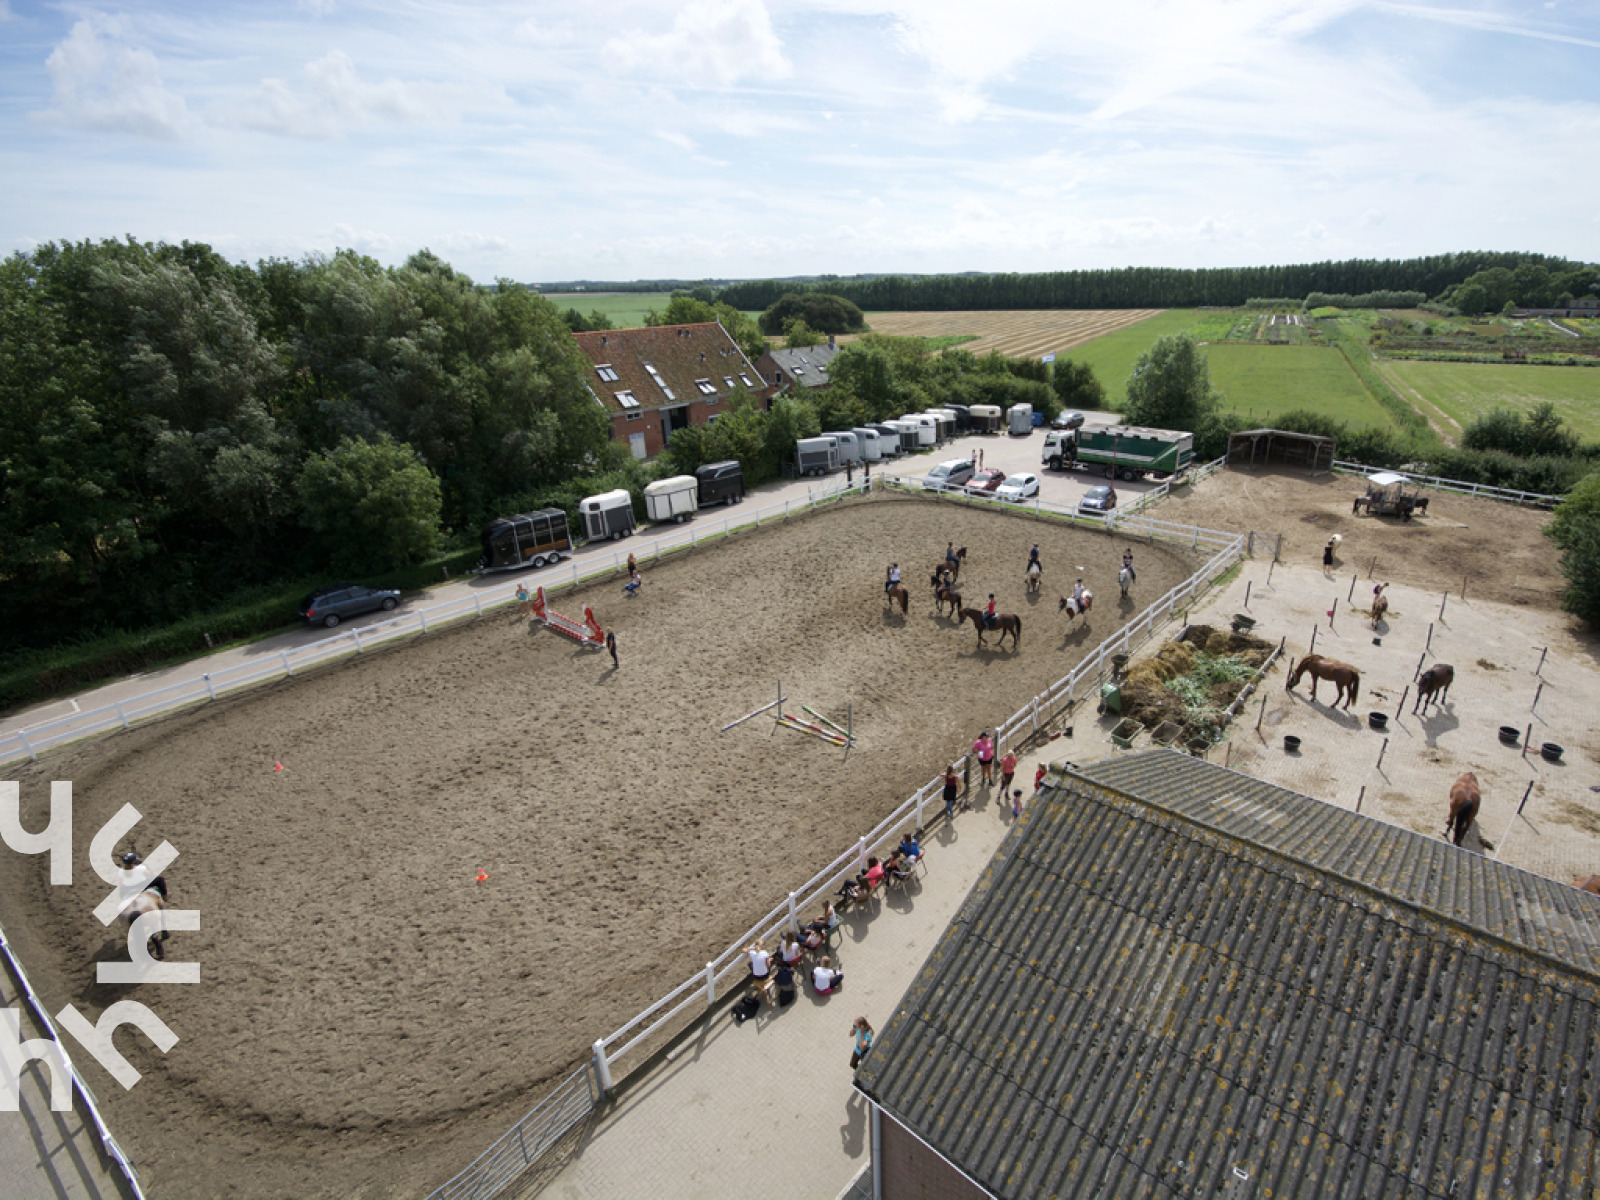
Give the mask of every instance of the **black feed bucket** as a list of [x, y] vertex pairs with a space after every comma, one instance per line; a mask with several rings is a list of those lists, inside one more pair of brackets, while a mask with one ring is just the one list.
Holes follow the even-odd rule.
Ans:
[[1520, 742], [1522, 735], [1521, 731], [1515, 727], [1505, 726], [1499, 726], [1499, 738], [1502, 743], [1508, 746], [1517, 746]]
[[1369, 712], [1368, 720], [1369, 728], [1376, 731], [1383, 731], [1386, 727], [1388, 718], [1386, 713], [1378, 711]]
[[1556, 743], [1546, 742], [1541, 746], [1541, 755], [1548, 762], [1555, 763], [1560, 761], [1563, 751], [1563, 747]]
[[1284, 749], [1286, 753], [1298, 753], [1301, 745], [1301, 738], [1293, 735], [1285, 735], [1283, 741]]

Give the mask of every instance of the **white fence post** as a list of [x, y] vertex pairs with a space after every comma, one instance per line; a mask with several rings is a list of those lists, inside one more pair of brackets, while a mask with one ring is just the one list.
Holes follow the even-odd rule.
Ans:
[[[691, 525], [690, 534], [691, 532], [691, 548], [697, 548], [697, 534], [695, 528]], [[657, 560], [659, 560], [659, 542], [657, 543], [658, 549]]]
[[[475, 615], [480, 616], [482, 615], [482, 611], [481, 598], [475, 593], [473, 598], [475, 606]], [[576, 568], [574, 568], [574, 573], [576, 576]]]
[[362, 653], [364, 649], [361, 641], [359, 629], [352, 629], [351, 633], [358, 653]]
[[216, 693], [211, 681], [211, 675], [208, 673], [202, 677], [210, 697], [213, 701], [216, 697]]
[[420, 626], [422, 632], [427, 632], [428, 628], [427, 621], [426, 610], [419, 610]]
[[926, 793], [924, 789], [920, 789], [916, 794], [916, 818], [915, 825], [918, 830], [925, 828], [924, 819], [924, 809], [926, 797]]
[[867, 845], [865, 836], [858, 838], [857, 849], [857, 861], [858, 869], [864, 870], [866, 866], [867, 851]]
[[30, 761], [37, 761], [37, 754], [30, 742], [25, 731], [19, 731], [19, 736], [25, 749], [29, 755]]
[[714, 1005], [716, 998], [715, 971], [713, 963], [708, 962], [705, 967], [706, 993], [708, 1007]]
[[1035, 696], [1032, 702], [1032, 722], [1033, 734], [1037, 736], [1039, 729], [1039, 697]]
[[792, 891], [788, 893], [788, 912], [791, 925], [798, 931], [799, 925], [796, 903], [796, 894]]
[[606, 1056], [603, 1040], [596, 1040], [593, 1045], [593, 1056], [597, 1080], [602, 1094], [608, 1093], [614, 1088], [609, 1065]]
[[121, 721], [122, 725], [125, 730], [130, 727], [128, 719], [123, 710], [121, 702], [116, 702], [115, 707], [116, 711]]
[[282, 661], [286, 676], [293, 677], [292, 666], [290, 662], [286, 651], [281, 651], [280, 656]]

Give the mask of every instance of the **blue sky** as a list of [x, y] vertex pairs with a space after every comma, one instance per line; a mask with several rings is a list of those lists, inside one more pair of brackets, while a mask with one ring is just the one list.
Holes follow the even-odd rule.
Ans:
[[206, 241], [234, 260], [357, 249], [393, 264], [425, 245], [478, 279], [753, 277], [821, 272], [1043, 270], [1150, 265], [1199, 267], [1500, 249], [1600, 258], [1600, 4], [1594, 1], [1122, 0], [962, 3], [938, 0], [691, 0], [687, 3], [300, 2], [89, 5], [0, 0], [0, 249], [107, 236]]

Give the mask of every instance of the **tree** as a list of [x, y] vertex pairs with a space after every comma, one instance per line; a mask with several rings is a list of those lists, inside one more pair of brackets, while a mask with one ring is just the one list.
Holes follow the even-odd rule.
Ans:
[[644, 322], [646, 326], [658, 326], [718, 322], [753, 365], [766, 351], [768, 342], [756, 320], [728, 304], [709, 302], [698, 295], [709, 290], [699, 287], [694, 293], [674, 293], [665, 311], [659, 313], [653, 309], [648, 312]]
[[1562, 550], [1561, 569], [1568, 583], [1562, 602], [1563, 608], [1593, 625], [1600, 625], [1600, 474], [1591, 474], [1578, 483], [1556, 510], [1543, 532]]
[[1464, 285], [1456, 289], [1453, 299], [1454, 306], [1464, 314], [1470, 316], [1480, 315], [1489, 309], [1490, 301], [1487, 291], [1479, 284], [1473, 283]]
[[1104, 385], [1100, 382], [1089, 364], [1066, 359], [1054, 362], [1051, 378], [1052, 387], [1065, 408], [1075, 410], [1104, 408], [1106, 397]]
[[346, 437], [336, 448], [308, 459], [298, 478], [303, 523], [320, 537], [334, 563], [355, 571], [377, 571], [420, 560], [433, 551], [439, 541], [442, 498], [439, 481], [411, 449], [382, 434], [372, 443]]
[[764, 311], [759, 321], [760, 329], [765, 333], [775, 335], [783, 331], [788, 321], [795, 317], [802, 317], [807, 325], [826, 334], [839, 334], [860, 332], [865, 329], [865, 319], [859, 307], [843, 297], [821, 292], [787, 293]]
[[788, 321], [784, 330], [785, 344], [788, 349], [806, 348], [816, 346], [823, 341], [823, 335], [807, 325], [803, 317], [795, 317]]
[[1206, 359], [1192, 338], [1184, 333], [1162, 337], [1136, 361], [1134, 371], [1128, 383], [1123, 415], [1127, 424], [1191, 431], [1198, 430], [1203, 420], [1217, 409], [1221, 398], [1211, 384]]
[[778, 475], [784, 462], [793, 462], [796, 443], [801, 438], [816, 436], [821, 430], [821, 424], [815, 410], [807, 398], [784, 394], [774, 400], [768, 413], [763, 441], [763, 462], [771, 477]]

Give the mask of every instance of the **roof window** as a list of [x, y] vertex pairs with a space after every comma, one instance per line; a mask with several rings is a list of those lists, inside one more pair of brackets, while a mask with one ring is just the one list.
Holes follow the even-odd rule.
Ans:
[[619, 380], [619, 375], [611, 364], [601, 364], [596, 366], [596, 372], [599, 378], [603, 381], [611, 382]]
[[732, 390], [736, 385], [734, 377], [730, 375], [724, 376], [724, 382], [727, 389]]
[[615, 397], [621, 407], [625, 409], [639, 408], [639, 402], [631, 390], [623, 390], [615, 393]]
[[754, 386], [747, 374], [741, 372], [739, 377], [743, 384], [748, 388], [753, 388]]
[[669, 400], [675, 399], [675, 395], [656, 368], [651, 364], [645, 362], [644, 367]]
[[716, 392], [716, 388], [709, 378], [704, 378], [695, 380], [698, 390], [705, 395], [714, 395]]

